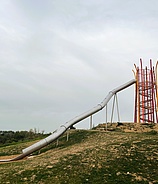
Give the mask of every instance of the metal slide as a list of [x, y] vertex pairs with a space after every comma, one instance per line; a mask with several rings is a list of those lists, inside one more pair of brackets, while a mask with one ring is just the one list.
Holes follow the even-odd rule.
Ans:
[[103, 109], [107, 104], [112, 97], [113, 95], [122, 90], [123, 90], [128, 87], [134, 84], [137, 81], [134, 79], [122, 85], [117, 88], [116, 88], [109, 92], [109, 93], [103, 101], [99, 104], [93, 108], [86, 112], [78, 116], [77, 116], [71, 120], [67, 122], [63, 125], [62, 125], [55, 131], [49, 136], [34, 144], [22, 150], [22, 154], [14, 158], [4, 160], [0, 160], [0, 162], [7, 162], [19, 160], [42, 148], [49, 144], [50, 143], [56, 140], [69, 128], [75, 124], [88, 117]]

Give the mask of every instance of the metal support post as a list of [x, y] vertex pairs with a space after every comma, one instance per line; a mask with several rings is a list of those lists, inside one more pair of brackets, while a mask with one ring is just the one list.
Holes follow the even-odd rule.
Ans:
[[118, 122], [120, 122], [120, 119], [119, 108], [117, 95], [116, 93], [116, 102], [117, 112], [118, 118]]
[[92, 129], [92, 114], [90, 117], [90, 129]]
[[113, 120], [114, 108], [115, 102], [116, 94], [114, 94], [113, 104], [112, 107], [111, 120], [111, 125]]
[[67, 142], [69, 139], [69, 130], [67, 130]]
[[106, 112], [106, 132], [107, 130], [107, 122], [108, 124], [107, 119], [108, 119], [107, 116], [107, 104], [105, 108]]

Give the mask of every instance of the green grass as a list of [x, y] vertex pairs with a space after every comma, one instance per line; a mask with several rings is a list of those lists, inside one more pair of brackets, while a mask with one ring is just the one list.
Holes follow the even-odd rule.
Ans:
[[15, 142], [7, 144], [4, 144], [4, 146], [1, 145], [0, 148], [0, 156], [5, 156], [9, 155], [8, 156], [10, 155], [21, 154], [22, 150], [23, 149], [27, 147], [40, 140], [41, 139], [37, 139], [37, 138], [30, 141], [26, 140], [25, 141]]
[[66, 147], [70, 146], [74, 144], [80, 143], [89, 136], [94, 134], [97, 132], [93, 131], [79, 130], [74, 130], [76, 131], [72, 131], [68, 133], [68, 141], [67, 138], [67, 133], [66, 133], [63, 135], [58, 139], [58, 144], [57, 141], [54, 142], [43, 148], [39, 151], [34, 152], [32, 155], [37, 155], [45, 152], [52, 149], [57, 148], [62, 149]]
[[32, 144], [38, 140], [33, 140], [35, 141], [28, 141], [16, 143], [11, 143], [13, 144], [5, 145], [3, 148], [1, 145], [0, 150], [0, 156], [4, 156], [11, 155], [21, 154], [22, 149], [23, 149], [28, 146]]
[[40, 183], [38, 184], [47, 183], [62, 184], [66, 183], [71, 184], [102, 184], [106, 183], [111, 184], [128, 184], [132, 183], [147, 184], [151, 183], [153, 184], [158, 183], [158, 134], [130, 133], [113, 132], [105, 133], [107, 132], [85, 131], [75, 131], [70, 134], [69, 141], [66, 141], [66, 135], [59, 139], [59, 145], [57, 148], [55, 143], [50, 145], [43, 152], [43, 154], [39, 155], [32, 159], [23, 160], [18, 162], [4, 163], [0, 165], [0, 173], [1, 183]]

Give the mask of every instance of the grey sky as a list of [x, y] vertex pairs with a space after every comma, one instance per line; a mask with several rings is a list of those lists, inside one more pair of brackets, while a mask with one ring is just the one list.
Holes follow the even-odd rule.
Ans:
[[[103, 100], [110, 90], [134, 78], [132, 71], [134, 63], [139, 64], [139, 58], [143, 59], [144, 65], [148, 65], [149, 59], [152, 58], [154, 64], [158, 59], [157, 50], [158, 14], [157, 8], [158, 6], [158, 0], [153, 0], [149, 1], [145, 0], [68, 0], [9, 0], [4, 1], [0, 0], [0, 104], [0, 130], [28, 130], [35, 127], [48, 132], [52, 131], [73, 117], [93, 107]], [[119, 94], [119, 102], [121, 118], [122, 121], [133, 121], [133, 105], [134, 87], [131, 87]], [[104, 111], [94, 117], [94, 125], [105, 121], [105, 113]], [[89, 126], [88, 122], [84, 122], [77, 126], [85, 128]]]

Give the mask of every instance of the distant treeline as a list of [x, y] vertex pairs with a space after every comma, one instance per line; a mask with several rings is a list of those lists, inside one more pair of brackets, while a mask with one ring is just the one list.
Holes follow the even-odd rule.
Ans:
[[29, 131], [0, 131], [0, 145], [8, 144], [16, 142], [25, 141], [35, 139], [46, 137], [48, 135], [50, 134], [44, 134], [44, 131], [43, 131], [40, 133], [35, 130], [37, 129], [32, 130], [34, 129], [30, 129]]

